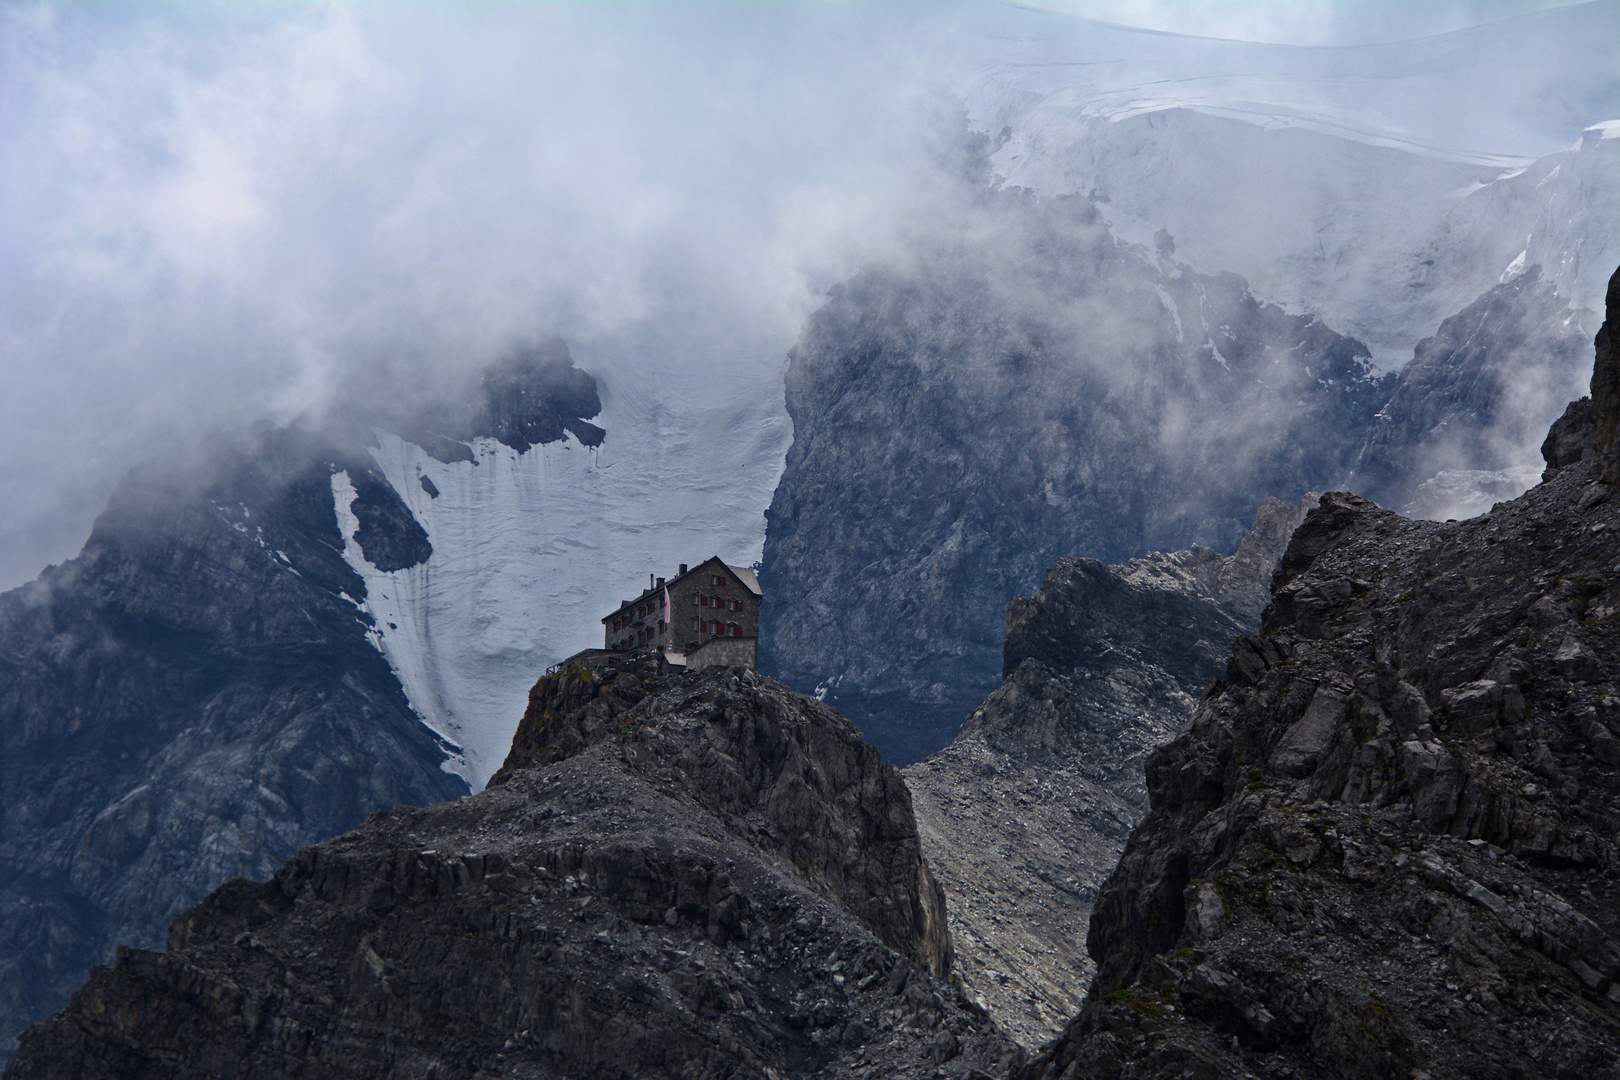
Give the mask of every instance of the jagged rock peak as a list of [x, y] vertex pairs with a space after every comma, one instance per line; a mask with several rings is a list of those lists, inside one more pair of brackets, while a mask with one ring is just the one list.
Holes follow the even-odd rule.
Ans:
[[1081, 935], [1098, 888], [1117, 860], [1129, 830], [1148, 810], [1141, 762], [1181, 726], [1204, 686], [1223, 670], [1231, 638], [1257, 630], [1265, 585], [1292, 529], [1317, 500], [1312, 494], [1296, 505], [1269, 498], [1231, 558], [1203, 548], [1151, 555], [1111, 568], [1091, 560], [1065, 559], [1049, 571], [1041, 593], [1009, 604], [1008, 678], [968, 717], [950, 746], [905, 770], [928, 862], [945, 888], [958, 971], [967, 990], [1027, 1047], [1040, 1046], [1072, 1016], [1094, 971]]
[[1522, 470], [1521, 454], [1536, 443], [1584, 382], [1588, 346], [1575, 315], [1538, 265], [1486, 292], [1456, 314], [1443, 320], [1434, 334], [1416, 343], [1411, 361], [1402, 368], [1390, 397], [1375, 419], [1345, 487], [1412, 516], [1467, 517], [1489, 506], [1468, 497], [1468, 488], [1508, 487], [1506, 498], [1520, 493], [1534, 477]]
[[362, 828], [300, 853], [263, 884], [234, 880], [173, 922], [166, 951], [122, 950], [115, 969], [96, 968], [65, 1011], [26, 1032], [6, 1078], [259, 1076], [612, 1078], [964, 1077], [1006, 1073], [1023, 1054], [942, 977], [950, 957], [938, 895], [921, 861], [905, 789], [845, 719], [754, 674], [730, 668], [669, 675], [654, 660], [602, 675], [575, 668], [542, 680], [500, 780], [479, 794], [431, 808], [375, 814]]
[[[520, 769], [564, 760], [606, 740], [624, 744], [628, 767], [650, 771], [663, 783], [674, 785], [755, 845], [786, 857], [815, 889], [862, 920], [886, 944], [941, 977], [951, 970], [951, 948], [941, 891], [920, 854], [910, 796], [900, 776], [842, 715], [769, 679], [748, 675], [696, 679], [674, 674], [650, 679], [632, 671], [597, 674], [576, 668], [537, 682], [506, 763], [490, 782], [499, 785]], [[633, 708], [635, 722], [626, 729], [621, 719]]]
[[1620, 816], [1620, 583], [1611, 570], [1620, 554], [1620, 503], [1599, 480], [1599, 461], [1568, 466], [1521, 498], [1465, 523], [1410, 522], [1350, 493], [1328, 493], [1297, 531], [1277, 571], [1261, 634], [1235, 643], [1225, 679], [1208, 690], [1183, 733], [1147, 760], [1151, 809], [1099, 896], [1087, 942], [1100, 971], [1081, 1013], [1020, 1077], [1343, 1076], [1608, 1077], [1620, 1055], [1620, 853], [1612, 823]]
[[390, 406], [387, 411], [362, 413], [365, 421], [393, 431], [444, 463], [477, 460], [468, 442], [487, 436], [523, 454], [534, 445], [559, 441], [569, 432], [585, 446], [597, 447], [605, 439], [605, 430], [587, 421], [600, 413], [602, 407], [595, 378], [577, 368], [564, 340], [553, 338], [529, 347], [517, 348], [478, 373], [472, 385], [461, 392], [416, 405]]
[[[1606, 317], [1595, 338], [1595, 361], [1591, 385], [1591, 395], [1595, 430], [1594, 451], [1613, 460], [1620, 451], [1620, 349], [1616, 346], [1620, 335], [1620, 268], [1615, 275], [1611, 277], [1606, 294]], [[1620, 484], [1620, 466], [1611, 463], [1604, 475], [1611, 485]]]
[[441, 769], [450, 751], [416, 716], [388, 665], [367, 639], [371, 626], [354, 601], [367, 595], [364, 582], [347, 563], [333, 496], [333, 469], [347, 470], [368, 559], [408, 565], [426, 556], [423, 532], [369, 461], [305, 430], [263, 427], [217, 445], [204, 469], [141, 465], [122, 479], [79, 556], [0, 598], [0, 887], [0, 1054], [10, 1053], [16, 1032], [62, 1006], [91, 964], [111, 959], [116, 944], [156, 945], [169, 918], [236, 875], [266, 876], [300, 847], [357, 825], [373, 810], [406, 802], [433, 802], [466, 794], [466, 784]]
[[1056, 559], [1079, 553], [1112, 562], [1200, 543], [1227, 553], [1242, 539], [1258, 501], [1340, 483], [1394, 379], [1371, 370], [1366, 347], [1305, 314], [1291, 314], [1253, 294], [1236, 274], [1207, 274], [1116, 238], [1086, 199], [1035, 199], [1005, 191], [987, 199], [961, 242], [922, 245], [899, 266], [866, 270], [831, 291], [791, 352], [784, 393], [795, 436], [766, 521], [762, 663], [851, 716], [892, 759], [911, 762], [939, 748], [1002, 675], [1003, 616], [1008, 597], [1031, 591]]
[[1605, 483], [1620, 487], [1620, 464], [1613, 464], [1620, 456], [1620, 357], [1615, 348], [1615, 339], [1620, 336], [1620, 269], [1616, 269], [1607, 287], [1605, 319], [1594, 338], [1595, 359], [1590, 385], [1590, 396], [1571, 402], [1563, 416], [1554, 424], [1541, 448], [1547, 466], [1542, 479], [1549, 479], [1559, 470], [1594, 456], [1603, 456], [1611, 462], [1604, 474]]

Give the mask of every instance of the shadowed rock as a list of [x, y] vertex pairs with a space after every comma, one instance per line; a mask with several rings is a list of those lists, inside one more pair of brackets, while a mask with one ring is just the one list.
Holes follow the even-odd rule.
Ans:
[[1174, 735], [1206, 684], [1223, 671], [1232, 638], [1256, 630], [1272, 570], [1292, 530], [1315, 500], [1314, 494], [1296, 505], [1268, 499], [1233, 557], [1203, 549], [1147, 556], [1112, 568], [1090, 559], [1064, 559], [1048, 571], [1041, 592], [1009, 604], [1005, 681], [965, 722], [951, 746], [906, 770], [928, 861], [945, 888], [958, 970], [968, 990], [1025, 1045], [1035, 1047], [1053, 1036], [1078, 1007], [1095, 968], [1084, 950], [1084, 929], [1098, 888], [1115, 863], [1130, 830], [1148, 810], [1141, 766], [1148, 753]]
[[1023, 1055], [944, 979], [951, 953], [939, 895], [921, 858], [905, 787], [844, 718], [753, 673], [731, 669], [664, 675], [655, 660], [599, 677], [579, 668], [540, 681], [507, 764], [485, 792], [430, 809], [380, 813], [345, 837], [302, 851], [264, 884], [235, 880], [174, 921], [166, 951], [124, 950], [115, 968], [97, 968], [65, 1011], [26, 1032], [7, 1078], [256, 1076], [609, 1078], [964, 1077], [1006, 1073]]

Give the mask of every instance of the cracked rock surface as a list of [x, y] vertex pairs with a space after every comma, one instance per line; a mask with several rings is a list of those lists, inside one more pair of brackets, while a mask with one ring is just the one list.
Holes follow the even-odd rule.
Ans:
[[1309, 495], [1297, 505], [1268, 499], [1236, 553], [1228, 558], [1205, 548], [1149, 555], [1115, 567], [1084, 559], [1063, 559], [1048, 571], [1041, 591], [1009, 605], [1004, 684], [969, 716], [950, 747], [905, 770], [927, 859], [945, 889], [958, 972], [968, 992], [1025, 1045], [1034, 1048], [1054, 1036], [1078, 1008], [1095, 969], [1083, 945], [1095, 894], [1148, 805], [1142, 766], [1149, 752], [1173, 737], [1207, 682], [1223, 670], [1231, 639], [1257, 628], [1272, 571], [1290, 535], [1317, 497]]
[[1205, 695], [1186, 730], [1147, 761], [1151, 811], [1100, 894], [1087, 943], [1100, 971], [1083, 1011], [1020, 1077], [1318, 1076], [1601, 1077], [1620, 1075], [1620, 891], [1615, 845], [1620, 817], [1620, 575], [1620, 500], [1599, 479], [1604, 462], [1587, 459], [1483, 517], [1452, 524], [1407, 521], [1351, 494], [1330, 493], [1297, 531], [1277, 572], [1261, 635], [1237, 641], [1224, 679]]
[[539, 682], [506, 766], [485, 792], [432, 808], [376, 813], [362, 828], [298, 854], [265, 883], [234, 880], [173, 921], [166, 951], [123, 950], [114, 968], [97, 967], [66, 1010], [25, 1032], [6, 1077], [716, 1077], [962, 1077], [1007, 1072], [1023, 1052], [952, 986], [941, 897], [921, 857], [905, 786], [845, 718], [773, 682], [732, 668], [670, 675], [651, 662], [598, 676], [577, 668]]

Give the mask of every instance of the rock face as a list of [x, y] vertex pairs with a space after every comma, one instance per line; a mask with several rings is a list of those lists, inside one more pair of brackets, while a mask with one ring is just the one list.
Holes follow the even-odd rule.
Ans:
[[1062, 556], [1084, 555], [1112, 563], [1196, 544], [1231, 553], [1260, 501], [1354, 483], [1374, 497], [1420, 514], [1463, 517], [1515, 496], [1536, 480], [1535, 446], [1585, 376], [1585, 355], [1575, 318], [1536, 266], [1487, 292], [1424, 340], [1399, 380], [1370, 370], [1363, 344], [1256, 298], [1236, 275], [1205, 275], [1176, 260], [1170, 236], [1152, 250], [1115, 239], [1086, 200], [989, 194], [964, 233], [980, 239], [918, 252], [903, 269], [869, 271], [842, 285], [810, 320], [791, 354], [785, 393], [795, 435], [768, 517], [763, 560], [762, 665], [845, 712], [894, 760], [910, 763], [944, 745], [967, 712], [997, 686], [1004, 605]]
[[1347, 472], [1376, 411], [1387, 401], [1389, 379], [1370, 371], [1365, 347], [1315, 321], [1260, 302], [1234, 274], [1209, 275], [1114, 238], [1085, 199], [1031, 200], [1002, 191], [986, 196], [968, 233], [984, 239], [919, 252], [906, 270], [869, 270], [836, 289], [792, 350], [785, 388], [795, 438], [769, 513], [763, 560], [762, 666], [845, 711], [893, 760], [911, 762], [944, 745], [959, 722], [999, 681], [1004, 606], [1061, 557], [1078, 554], [1118, 562], [1154, 549], [1236, 548], [1258, 504], [1270, 494], [1293, 498]]
[[[266, 428], [220, 448], [207, 471], [139, 466], [122, 482], [79, 557], [0, 597], [0, 1039], [0, 1053], [10, 1053], [17, 1031], [62, 1005], [91, 964], [111, 959], [115, 944], [156, 945], [169, 918], [233, 876], [265, 877], [299, 848], [352, 827], [377, 808], [441, 802], [467, 792], [465, 781], [442, 770], [451, 749], [422, 724], [372, 640], [377, 627], [359, 608], [367, 586], [346, 560], [333, 493], [334, 472], [349, 477], [354, 538], [367, 561], [386, 570], [416, 566], [433, 555], [426, 533], [369, 458], [359, 439]], [[564, 405], [580, 405], [576, 371], [543, 356], [539, 367], [508, 366], [501, 377], [533, 389], [561, 380]], [[535, 405], [539, 421], [556, 418], [556, 403]]]
[[[1489, 491], [1490, 474], [1528, 465], [1526, 460], [1570, 399], [1580, 396], [1585, 378], [1585, 360], [1590, 347], [1575, 318], [1537, 265], [1511, 280], [1490, 290], [1460, 312], [1442, 322], [1437, 333], [1417, 343], [1412, 361], [1401, 370], [1390, 400], [1380, 412], [1348, 482], [1355, 491], [1415, 517], [1471, 517], [1499, 499], [1517, 496], [1535, 477], [1528, 476], [1510, 491]], [[1487, 489], [1471, 500], [1460, 481], [1471, 480]], [[1451, 485], [1424, 481], [1450, 473]]]
[[905, 770], [927, 858], [945, 888], [958, 971], [969, 992], [1027, 1047], [1044, 1043], [1074, 1014], [1094, 971], [1082, 934], [1099, 886], [1117, 861], [1130, 830], [1148, 810], [1142, 765], [1149, 752], [1171, 739], [1207, 682], [1223, 671], [1231, 639], [1256, 630], [1271, 572], [1291, 533], [1316, 498], [1310, 495], [1297, 506], [1269, 499], [1234, 556], [1224, 557], [1206, 548], [1147, 556], [1113, 568], [1085, 558], [1059, 560], [1036, 596], [1015, 598], [1009, 607], [1004, 682], [965, 722], [952, 745]]
[[1225, 679], [1206, 692], [1185, 731], [1147, 761], [1150, 811], [1100, 895], [1087, 940], [1100, 971], [1081, 1013], [1020, 1077], [1348, 1076], [1605, 1077], [1620, 1075], [1620, 920], [1616, 828], [1620, 818], [1620, 577], [1620, 503], [1601, 480], [1602, 460], [1570, 464], [1521, 498], [1462, 524], [1407, 521], [1351, 494], [1328, 494], [1295, 534], [1277, 571], [1261, 634], [1235, 643]]
[[6, 1077], [415, 1076], [619, 1077], [982, 1076], [1018, 1065], [1023, 1054], [945, 981], [951, 955], [939, 894], [922, 859], [904, 784], [846, 719], [772, 681], [735, 669], [661, 675], [652, 661], [602, 676], [577, 668], [540, 681], [505, 768], [485, 792], [431, 809], [379, 813], [349, 835], [301, 852], [264, 884], [234, 881], [173, 922], [166, 951], [122, 951], [116, 969], [98, 968], [65, 1011], [26, 1032]]

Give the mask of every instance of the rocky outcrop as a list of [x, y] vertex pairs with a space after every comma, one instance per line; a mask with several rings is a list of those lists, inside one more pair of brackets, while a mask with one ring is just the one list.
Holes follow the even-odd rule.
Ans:
[[[345, 559], [338, 509], [351, 513], [361, 557], [383, 570], [417, 566], [434, 554], [427, 534], [366, 452], [369, 428], [345, 436], [265, 427], [213, 446], [210, 463], [136, 467], [120, 484], [79, 557], [0, 597], [0, 1053], [9, 1053], [18, 1030], [62, 1005], [91, 964], [111, 960], [115, 945], [156, 946], [168, 919], [234, 876], [265, 877], [299, 848], [353, 827], [376, 809], [440, 802], [467, 793], [466, 782], [442, 769], [453, 749], [423, 725], [373, 641], [377, 626], [357, 605], [368, 597], [365, 583]], [[501, 377], [528, 387], [573, 386], [558, 405], [524, 397], [541, 427], [580, 401], [579, 372], [558, 374], [554, 356], [535, 367], [503, 366]], [[334, 504], [333, 473], [345, 472], [354, 495], [345, 509]]]
[[763, 560], [762, 664], [850, 715], [893, 760], [911, 762], [945, 744], [958, 720], [997, 685], [1003, 606], [1061, 557], [1081, 554], [1116, 564], [1155, 549], [1234, 549], [1260, 500], [1348, 486], [1415, 516], [1468, 517], [1534, 484], [1536, 444], [1585, 378], [1586, 353], [1577, 317], [1536, 265], [1485, 291], [1420, 342], [1398, 379], [1369, 369], [1363, 344], [1257, 298], [1236, 275], [1204, 274], [1177, 259], [1169, 236], [1151, 250], [1113, 237], [1089, 201], [1002, 191], [983, 196], [959, 233], [976, 239], [912, 252], [900, 268], [871, 269], [836, 288], [791, 351], [785, 393], [795, 435], [768, 517]]
[[1328, 494], [1295, 534], [1276, 574], [1261, 634], [1235, 643], [1224, 679], [1205, 693], [1185, 731], [1147, 761], [1151, 809], [1099, 896], [1087, 941], [1100, 970], [1080, 1015], [1019, 1077], [1345, 1076], [1604, 1077], [1620, 1057], [1620, 909], [1615, 822], [1620, 821], [1620, 629], [1619, 504], [1600, 481], [1601, 462], [1585, 460], [1490, 514], [1456, 524], [1404, 520], [1352, 494]]
[[1257, 629], [1264, 586], [1291, 532], [1314, 501], [1313, 495], [1296, 506], [1268, 499], [1234, 557], [1223, 557], [1206, 548], [1149, 556], [1111, 567], [1085, 559], [1064, 559], [1048, 571], [1042, 591], [1009, 604], [1005, 683], [968, 717], [952, 745], [905, 770], [928, 862], [945, 888], [958, 971], [969, 993], [1026, 1046], [1035, 1047], [1052, 1037], [1077, 1009], [1095, 968], [1084, 950], [1084, 932], [1098, 887], [1117, 861], [1126, 837], [1148, 808], [1141, 766], [1148, 753], [1171, 738], [1207, 682], [1222, 671], [1232, 638]]
[[477, 457], [469, 443], [480, 437], [490, 437], [522, 454], [533, 446], [562, 440], [566, 432], [588, 447], [600, 446], [606, 431], [588, 421], [602, 411], [595, 378], [575, 367], [566, 343], [554, 337], [533, 347], [518, 349], [480, 373], [463, 392], [449, 395], [448, 399], [353, 409], [358, 423], [376, 425], [397, 433], [442, 462], [465, 461], [476, 464]]
[[985, 196], [961, 232], [977, 239], [915, 252], [904, 269], [868, 270], [836, 288], [792, 349], [785, 387], [795, 438], [770, 509], [763, 557], [762, 666], [846, 712], [894, 761], [911, 762], [944, 745], [964, 716], [999, 683], [1004, 607], [1061, 557], [1081, 554], [1111, 562], [1197, 544], [1230, 553], [1266, 496], [1295, 497], [1347, 472], [1377, 410], [1387, 401], [1389, 380], [1368, 368], [1366, 348], [1318, 322], [1262, 302], [1233, 274], [1208, 275], [1114, 237], [1085, 199], [1035, 200], [1010, 190]]
[[65, 1011], [26, 1032], [6, 1077], [330, 1076], [335, 1077], [964, 1077], [1006, 1073], [1023, 1055], [945, 980], [950, 946], [900, 778], [841, 716], [770, 681], [736, 668], [666, 675], [651, 661], [602, 674], [573, 669], [541, 680], [505, 768], [483, 793], [430, 809], [378, 813], [352, 833], [300, 853], [265, 883], [232, 882], [174, 921], [166, 951], [122, 950], [115, 968], [97, 968]]
[[1606, 295], [1606, 319], [1595, 338], [1595, 363], [1591, 382], [1594, 422], [1593, 452], [1611, 463], [1605, 469], [1605, 480], [1612, 486], [1620, 486], [1620, 467], [1613, 463], [1620, 454], [1620, 351], [1615, 338], [1620, 335], [1620, 269], [1610, 280]]
[[1569, 400], [1582, 392], [1589, 346], [1575, 316], [1536, 265], [1490, 290], [1457, 314], [1444, 320], [1435, 334], [1418, 342], [1411, 361], [1401, 370], [1390, 399], [1378, 415], [1346, 484], [1369, 498], [1417, 517], [1472, 517], [1498, 500], [1515, 496], [1536, 479], [1533, 475], [1496, 477], [1492, 474], [1527, 466], [1526, 459]]

